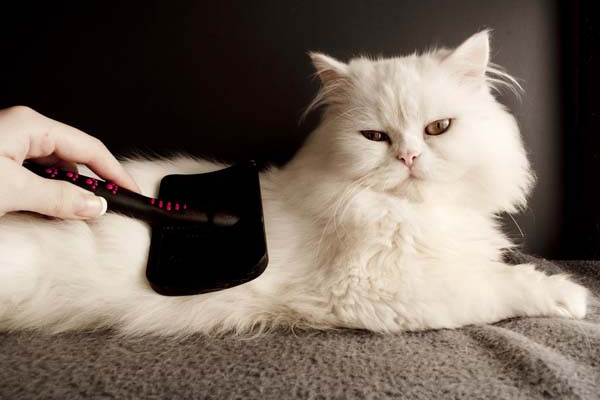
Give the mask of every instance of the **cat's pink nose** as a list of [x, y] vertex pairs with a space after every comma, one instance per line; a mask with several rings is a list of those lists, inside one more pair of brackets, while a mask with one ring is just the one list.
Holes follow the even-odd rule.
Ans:
[[397, 158], [401, 161], [410, 169], [413, 165], [416, 159], [420, 154], [421, 153], [409, 152], [404, 152], [398, 154]]

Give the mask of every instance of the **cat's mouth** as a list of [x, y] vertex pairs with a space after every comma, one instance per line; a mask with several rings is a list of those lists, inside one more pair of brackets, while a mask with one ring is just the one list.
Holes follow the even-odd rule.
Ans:
[[407, 180], [423, 180], [424, 177], [416, 170], [411, 168], [408, 172]]
[[385, 190], [386, 193], [395, 197], [399, 198], [403, 198], [414, 201], [418, 201], [422, 200], [422, 196], [419, 181], [420, 183], [421, 179], [412, 177], [414, 178], [408, 178], [395, 187]]

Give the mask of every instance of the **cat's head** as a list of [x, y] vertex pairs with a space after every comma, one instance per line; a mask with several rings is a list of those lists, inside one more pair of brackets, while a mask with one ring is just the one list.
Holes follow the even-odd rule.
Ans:
[[320, 53], [310, 53], [322, 86], [308, 110], [324, 105], [322, 121], [298, 155], [325, 170], [331, 175], [350, 181], [361, 180], [363, 184], [376, 190], [427, 202], [457, 202], [484, 211], [514, 211], [524, 204], [533, 181], [531, 171], [515, 120], [494, 97], [494, 86], [504, 83], [518, 87], [516, 81], [489, 63], [489, 33], [485, 30], [472, 36], [454, 50], [443, 49], [396, 58], [372, 59], [358, 56], [345, 63]]

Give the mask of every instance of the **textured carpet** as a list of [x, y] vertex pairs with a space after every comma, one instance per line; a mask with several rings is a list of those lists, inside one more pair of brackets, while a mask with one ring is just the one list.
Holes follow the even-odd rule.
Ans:
[[585, 321], [548, 318], [514, 319], [491, 325], [417, 333], [405, 333], [385, 336], [361, 331], [278, 333], [254, 340], [190, 338], [176, 342], [165, 338], [119, 339], [106, 332], [64, 334], [55, 336], [27, 333], [0, 333], [0, 399], [64, 399], [81, 398], [104, 399], [116, 398], [173, 399], [205, 398], [224, 399], [294, 399], [378, 399], [382, 398], [445, 399], [461, 398], [478, 399], [556, 398], [600, 399], [600, 262], [581, 261], [554, 263], [519, 255], [513, 261], [534, 261], [550, 272], [568, 271], [595, 294]]

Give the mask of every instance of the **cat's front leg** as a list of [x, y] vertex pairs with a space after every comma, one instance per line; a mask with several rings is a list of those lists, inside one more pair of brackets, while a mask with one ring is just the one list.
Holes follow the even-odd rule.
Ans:
[[534, 265], [530, 264], [523, 264], [514, 266], [507, 266], [514, 271], [511, 273], [517, 275], [517, 280], [521, 279], [525, 280], [525, 289], [529, 289], [530, 295], [533, 299], [533, 303], [537, 304], [540, 309], [541, 315], [566, 317], [580, 319], [584, 318], [586, 314], [587, 304], [588, 290], [584, 287], [570, 280], [568, 275], [563, 274], [547, 275], [540, 271], [536, 270]]
[[[582, 286], [569, 280], [568, 276], [561, 274], [548, 276], [530, 264], [524, 264], [513, 266], [494, 263], [488, 267], [462, 275], [455, 275], [456, 284], [452, 285], [446, 278], [442, 280], [437, 288], [439, 295], [430, 297], [431, 307], [425, 309], [424, 322], [431, 328], [449, 328], [472, 324], [496, 322], [503, 319], [522, 316], [555, 316], [581, 319], [586, 313], [588, 291]], [[435, 310], [437, 303], [439, 309], [428, 317], [426, 309]]]
[[346, 326], [386, 332], [448, 328], [456, 328], [468, 325], [491, 323], [512, 317], [527, 316], [553, 316], [573, 318], [584, 318], [586, 311], [587, 289], [571, 281], [564, 275], [547, 275], [528, 264], [513, 266], [495, 263], [473, 267], [444, 264], [436, 265], [413, 265], [394, 274], [384, 273], [377, 277], [363, 273], [353, 273], [340, 280], [331, 289], [332, 310], [342, 325]]

